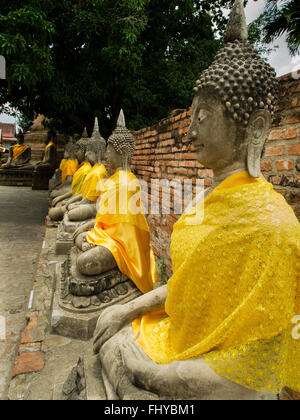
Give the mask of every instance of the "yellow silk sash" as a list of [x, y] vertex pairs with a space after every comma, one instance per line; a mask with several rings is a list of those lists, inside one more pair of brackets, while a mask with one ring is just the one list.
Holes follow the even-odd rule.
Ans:
[[83, 184], [88, 173], [91, 171], [92, 167], [90, 163], [88, 162], [84, 162], [78, 169], [73, 176], [72, 187], [72, 195], [77, 195], [81, 194]]
[[[155, 261], [150, 242], [150, 235], [149, 228], [144, 213], [132, 214], [130, 207], [130, 200], [136, 196], [140, 196], [140, 186], [138, 191], [132, 191], [129, 186], [139, 186], [138, 181], [134, 175], [130, 172], [118, 171], [105, 184], [101, 199], [100, 206], [94, 229], [87, 234], [87, 241], [91, 244], [107, 248], [112, 253], [121, 272], [131, 279], [142, 292], [146, 293], [152, 290], [154, 285], [157, 281], [157, 271]], [[107, 201], [116, 196], [116, 214], [107, 213]], [[128, 205], [120, 203], [122, 197], [126, 197]], [[120, 214], [120, 209], [122, 213], [128, 212], [125, 214]]]
[[28, 148], [28, 146], [23, 144], [24, 145], [20, 145], [18, 144], [14, 146], [13, 147], [13, 161], [14, 161], [25, 152]]
[[78, 161], [77, 159], [75, 160], [67, 160], [64, 165], [62, 172], [62, 182], [63, 184], [68, 176], [73, 176], [77, 170], [78, 166]]
[[45, 147], [43, 160], [42, 160], [45, 164], [46, 160], [46, 151], [52, 146], [54, 146], [56, 152], [56, 146], [51, 140], [46, 147]]
[[107, 177], [107, 173], [104, 164], [95, 164], [92, 169], [88, 174], [83, 184], [82, 189], [82, 195], [84, 199], [87, 199], [93, 202], [97, 202], [98, 198], [100, 197], [103, 186], [103, 180]]
[[190, 225], [189, 220], [196, 208], [184, 216], [175, 224], [172, 238], [171, 251], [174, 273], [168, 284], [168, 295], [164, 313], [149, 314], [133, 322], [134, 335], [141, 333], [137, 341], [149, 357], [157, 363], [166, 364], [176, 360], [184, 360], [203, 356], [208, 364], [220, 375], [249, 389], [279, 393], [285, 385], [300, 392], [300, 340], [294, 339], [296, 316], [300, 315], [300, 225], [291, 208], [263, 177], [258, 179], [250, 178], [245, 171], [229, 177], [204, 200], [204, 221], [197, 225]]

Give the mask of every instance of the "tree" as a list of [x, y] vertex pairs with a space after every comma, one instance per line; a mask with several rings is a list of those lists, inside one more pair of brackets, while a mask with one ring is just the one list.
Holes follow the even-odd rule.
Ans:
[[263, 30], [263, 41], [267, 43], [272, 43], [275, 39], [284, 34], [286, 35], [289, 49], [292, 55], [296, 55], [299, 51], [300, 45], [300, 9], [299, 0], [284, 0], [280, 2], [273, 0], [267, 0], [266, 8], [263, 14], [258, 18], [257, 23]]
[[2, 105], [8, 102], [25, 115], [28, 121], [37, 113], [41, 113], [52, 120], [53, 126], [63, 133], [70, 134], [79, 133], [85, 125], [91, 130], [95, 114], [99, 117], [103, 134], [108, 135], [114, 126], [120, 107], [124, 108], [129, 128], [136, 129], [154, 123], [175, 108], [184, 108], [190, 105], [192, 97], [192, 88], [200, 73], [210, 65], [221, 43], [214, 35], [224, 30], [227, 21], [222, 10], [232, 4], [232, 0], [167, 0], [42, 0], [16, 0], [12, 2], [0, 0], [0, 48], [7, 61], [8, 87], [0, 88], [0, 100]]

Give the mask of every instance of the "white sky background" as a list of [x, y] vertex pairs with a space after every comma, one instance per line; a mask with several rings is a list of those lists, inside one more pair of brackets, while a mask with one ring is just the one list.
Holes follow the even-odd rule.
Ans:
[[[277, 73], [278, 77], [292, 72], [300, 69], [300, 55], [293, 57], [290, 55], [285, 38], [285, 34], [283, 36], [275, 40], [274, 45], [278, 45], [280, 47], [273, 52], [272, 52], [268, 58], [268, 60], [271, 66], [274, 67]], [[250, 0], [249, 1], [245, 10], [246, 14], [247, 22], [248, 25], [252, 22], [263, 12], [265, 4], [265, 0], [260, 0], [256, 1]]]
[[[292, 57], [289, 53], [285, 39], [284, 35], [280, 38], [276, 39], [273, 45], [277, 45], [280, 47], [273, 52], [272, 52], [268, 58], [268, 60], [271, 66], [274, 67], [277, 73], [278, 77], [300, 69], [300, 55]], [[252, 22], [263, 12], [265, 4], [265, 0], [249, 0], [248, 4], [245, 10], [247, 20], [247, 24], [250, 24]], [[0, 123], [15, 123], [15, 118], [8, 116], [4, 114], [0, 114]]]

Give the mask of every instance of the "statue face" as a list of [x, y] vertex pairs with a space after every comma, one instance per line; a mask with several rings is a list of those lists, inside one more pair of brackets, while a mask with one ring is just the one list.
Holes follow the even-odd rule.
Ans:
[[84, 161], [85, 157], [85, 154], [83, 150], [78, 146], [79, 147], [76, 147], [75, 151], [75, 155], [77, 159], [80, 163]]
[[239, 144], [241, 144], [243, 134], [238, 125], [231, 117], [226, 110], [221, 100], [208, 93], [202, 93], [194, 98], [192, 109], [192, 119], [190, 128], [187, 136], [191, 140], [197, 154], [197, 160], [203, 165], [214, 170], [220, 170], [235, 162], [240, 160], [245, 162], [245, 154], [241, 151], [237, 150]]
[[91, 150], [87, 150], [86, 155], [85, 153], [85, 158], [92, 166], [96, 164], [97, 162], [97, 156], [95, 152]]
[[111, 144], [108, 144], [108, 146], [106, 150], [105, 156], [104, 158], [108, 166], [113, 170], [114, 170], [121, 167], [122, 165], [122, 159], [121, 155], [117, 152]]

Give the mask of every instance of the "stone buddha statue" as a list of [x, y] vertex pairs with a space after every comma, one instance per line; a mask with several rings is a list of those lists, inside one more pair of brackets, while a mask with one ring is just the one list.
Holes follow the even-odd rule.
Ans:
[[56, 137], [50, 133], [48, 133], [48, 137], [45, 143], [45, 149], [43, 155], [43, 159], [34, 166], [33, 180], [32, 189], [49, 189], [49, 180], [53, 175], [57, 166], [57, 156]]
[[96, 119], [93, 133], [91, 138], [86, 142], [85, 159], [86, 163], [82, 169], [78, 169], [85, 175], [80, 184], [80, 191], [77, 187], [79, 181], [77, 176], [75, 175], [74, 183], [72, 185], [72, 191], [56, 198], [53, 202], [54, 208], [50, 210], [49, 215], [52, 220], [62, 220], [68, 208], [69, 210], [66, 215], [67, 221], [77, 222], [81, 222], [95, 217], [97, 212], [96, 207], [96, 203], [101, 192], [99, 186], [99, 184], [107, 175], [105, 167], [102, 163], [106, 147], [106, 142], [101, 136], [99, 130], [98, 120]]
[[[88, 172], [91, 170], [91, 166], [89, 162], [85, 162], [85, 157], [87, 146], [89, 140], [88, 133], [85, 127], [82, 136], [77, 143], [73, 145], [74, 149], [75, 157], [78, 162], [79, 166], [73, 176], [72, 181], [72, 185], [65, 194], [60, 195], [53, 199], [52, 206], [55, 207], [57, 206], [60, 207], [64, 204], [74, 195], [78, 195], [81, 191], [82, 185]], [[69, 152], [66, 147], [65, 155], [60, 167], [60, 171], [62, 176], [62, 170], [65, 166], [65, 162], [69, 159]]]
[[[192, 109], [192, 118], [188, 136], [193, 145], [200, 163], [214, 170], [214, 185], [204, 193], [204, 197], [175, 224], [172, 236], [171, 253], [174, 274], [167, 285], [146, 294], [126, 304], [108, 308], [100, 315], [94, 337], [94, 351], [99, 355], [108, 395], [121, 399], [196, 399], [200, 400], [229, 399], [237, 400], [274, 399], [285, 385], [300, 392], [300, 341], [292, 339], [293, 319], [300, 313], [299, 276], [300, 234], [299, 222], [285, 200], [260, 173], [260, 161], [269, 132], [276, 101], [277, 84], [275, 72], [258, 54], [247, 41], [247, 29], [242, 0], [236, 0], [228, 24], [223, 47], [212, 64], [197, 81]], [[93, 248], [81, 255], [78, 266], [84, 272], [103, 269], [103, 260], [112, 265], [113, 261], [108, 252]], [[94, 244], [94, 234], [88, 234], [88, 243]], [[84, 249], [86, 243], [77, 239], [77, 244]]]
[[33, 169], [33, 166], [29, 164], [31, 157], [31, 148], [24, 144], [24, 134], [22, 133], [17, 134], [18, 144], [14, 145], [9, 148], [9, 158], [6, 164], [5, 163], [0, 169]]
[[69, 191], [70, 187], [72, 183], [73, 177], [78, 168], [79, 163], [76, 156], [77, 154], [76, 145], [70, 140], [65, 147], [64, 153], [64, 157], [61, 162], [59, 167], [49, 182], [49, 190], [51, 191], [50, 196], [63, 195], [64, 191]]
[[[113, 174], [102, 186], [102, 192], [96, 219], [82, 225], [74, 232], [74, 239], [76, 244], [68, 257], [65, 270], [68, 269], [68, 274], [61, 277], [66, 279], [62, 284], [62, 295], [72, 303], [74, 296], [80, 297], [80, 305], [90, 307], [92, 297], [100, 300], [108, 305], [114, 304], [119, 294], [126, 296], [127, 301], [138, 295], [151, 291], [157, 280], [157, 272], [154, 257], [150, 243], [150, 231], [141, 204], [141, 189], [137, 179], [130, 170], [130, 163], [135, 147], [135, 141], [133, 136], [126, 127], [123, 111], [121, 111], [117, 127], [109, 139], [106, 154], [106, 162], [110, 167]], [[125, 281], [126, 289], [122, 290]]]

